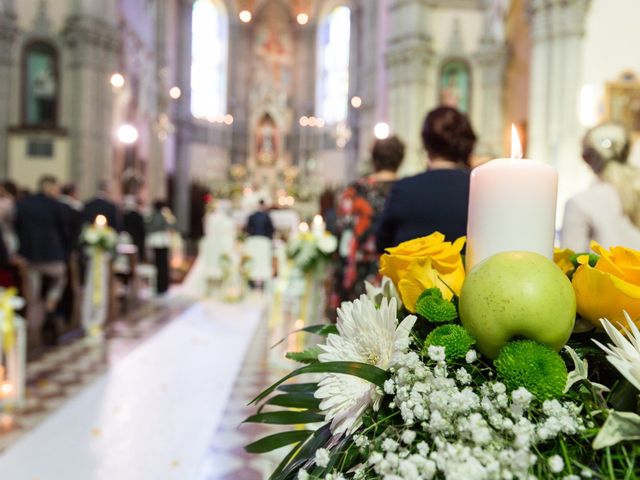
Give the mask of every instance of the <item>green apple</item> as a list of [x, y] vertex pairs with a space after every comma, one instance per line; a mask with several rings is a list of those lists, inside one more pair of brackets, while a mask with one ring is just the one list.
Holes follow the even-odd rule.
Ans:
[[459, 313], [462, 324], [476, 340], [479, 351], [489, 358], [495, 358], [502, 347], [515, 337], [523, 337], [545, 344], [558, 351], [566, 344], [573, 330], [576, 311], [576, 300], [573, 288], [569, 280], [553, 262], [540, 254], [529, 252], [503, 252], [488, 258], [474, 267], [465, 279], [459, 299]]

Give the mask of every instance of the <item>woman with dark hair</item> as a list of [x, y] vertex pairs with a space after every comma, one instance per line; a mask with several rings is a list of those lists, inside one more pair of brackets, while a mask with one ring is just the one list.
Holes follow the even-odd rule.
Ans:
[[425, 119], [422, 131], [422, 138], [429, 160], [427, 171], [418, 175], [400, 180], [392, 188], [379, 224], [376, 236], [378, 252], [382, 252], [387, 248], [395, 246], [404, 241], [425, 236], [437, 231], [441, 232], [449, 240], [453, 240], [466, 234], [469, 193], [469, 162], [476, 140], [476, 136], [466, 115], [451, 107], [439, 107], [429, 113]]
[[371, 161], [374, 172], [351, 185], [343, 193], [339, 207], [339, 222], [342, 232], [340, 244], [340, 253], [343, 263], [343, 268], [339, 273], [339, 301], [352, 300], [364, 292], [364, 280], [372, 281], [377, 275], [378, 259], [375, 234], [386, 198], [396, 179], [396, 173], [404, 157], [405, 145], [396, 135], [386, 139], [376, 140], [371, 151]]

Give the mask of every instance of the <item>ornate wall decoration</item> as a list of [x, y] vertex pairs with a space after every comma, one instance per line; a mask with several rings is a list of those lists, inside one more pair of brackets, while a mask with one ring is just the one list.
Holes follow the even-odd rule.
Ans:
[[628, 71], [623, 73], [617, 81], [606, 83], [606, 115], [607, 119], [619, 122], [636, 135], [640, 136], [640, 78], [633, 72]]
[[438, 80], [439, 90], [439, 98], [442, 105], [450, 106], [456, 108], [465, 113], [469, 113], [471, 104], [471, 71], [469, 65], [465, 60], [455, 58], [445, 60], [442, 64]]

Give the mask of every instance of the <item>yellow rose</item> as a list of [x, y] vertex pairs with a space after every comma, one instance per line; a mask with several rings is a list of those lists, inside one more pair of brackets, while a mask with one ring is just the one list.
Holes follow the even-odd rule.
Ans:
[[614, 247], [607, 251], [594, 241], [590, 247], [600, 257], [595, 267], [591, 267], [586, 259], [578, 259], [581, 264], [575, 272], [572, 282], [576, 293], [578, 314], [600, 329], [599, 318], [606, 318], [614, 325], [620, 328], [625, 324], [623, 310], [627, 311], [634, 322], [640, 325], [640, 252], [622, 247]]
[[554, 250], [554, 261], [558, 267], [562, 270], [565, 275], [574, 270], [575, 268], [571, 260], [572, 256], [576, 253], [570, 249], [566, 248], [562, 249], [556, 248]]
[[460, 252], [465, 244], [465, 237], [461, 237], [454, 242], [447, 242], [441, 233], [436, 232], [431, 235], [402, 243], [396, 247], [390, 248], [381, 258], [380, 273], [392, 279], [398, 290], [406, 307], [410, 312], [415, 312], [415, 303], [420, 294], [427, 288], [439, 287], [445, 299], [451, 299], [454, 294], [459, 295], [465, 277], [465, 273]]

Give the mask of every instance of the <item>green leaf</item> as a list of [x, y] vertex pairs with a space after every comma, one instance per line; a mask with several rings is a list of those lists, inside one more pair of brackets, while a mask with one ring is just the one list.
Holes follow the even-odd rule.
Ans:
[[285, 392], [314, 393], [317, 389], [319, 384], [315, 383], [295, 383], [297, 384], [279, 385], [277, 388], [277, 390]]
[[612, 409], [603, 426], [593, 442], [593, 448], [597, 450], [603, 448], [612, 446], [623, 441], [635, 441], [640, 440], [640, 416], [634, 413], [628, 412], [619, 412]]
[[300, 363], [309, 364], [317, 363], [319, 354], [323, 351], [317, 346], [313, 346], [301, 352], [289, 352], [286, 354], [286, 358]]
[[336, 325], [330, 324], [320, 324], [309, 326], [293, 331], [272, 346], [271, 348], [274, 348], [284, 342], [288, 338], [292, 335], [299, 333], [310, 333], [326, 337], [330, 334], [338, 334], [338, 331]]
[[253, 404], [263, 399], [275, 390], [281, 384], [289, 379], [299, 375], [310, 373], [334, 373], [352, 375], [368, 381], [378, 386], [382, 387], [388, 376], [387, 372], [373, 365], [357, 362], [326, 362], [322, 363], [318, 363], [299, 368], [284, 377], [253, 399], [249, 404]]
[[325, 416], [319, 413], [303, 411], [279, 411], [275, 412], [258, 413], [247, 418], [243, 423], [260, 423], [284, 425], [294, 425], [323, 422], [325, 420]]
[[264, 405], [270, 405], [293, 408], [300, 408], [314, 410], [319, 409], [320, 400], [315, 398], [312, 392], [294, 392], [290, 393], [277, 395], [267, 400]]
[[245, 446], [245, 452], [254, 454], [265, 453], [293, 443], [297, 443], [305, 440], [315, 432], [308, 430], [295, 430], [293, 431], [283, 432], [267, 436], [257, 441]]
[[311, 458], [315, 456], [316, 450], [325, 446], [332, 436], [330, 428], [330, 424], [327, 424], [315, 431], [315, 433], [300, 446], [297, 446], [293, 449], [294, 453], [287, 456], [283, 461], [276, 469], [269, 480], [284, 480], [290, 477], [291, 474], [300, 468]]

